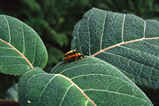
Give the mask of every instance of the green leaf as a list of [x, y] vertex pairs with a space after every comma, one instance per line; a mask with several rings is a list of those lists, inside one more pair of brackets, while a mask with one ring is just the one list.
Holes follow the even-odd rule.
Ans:
[[0, 15], [0, 72], [10, 74], [16, 75], [20, 75], [26, 71], [27, 71], [36, 66], [43, 68], [44, 68], [45, 65], [47, 61], [47, 52], [45, 47], [42, 41], [36, 32], [30, 27], [24, 23], [17, 19], [9, 16], [4, 15]]
[[5, 95], [5, 99], [18, 102], [18, 84], [17, 83], [15, 84], [7, 90]]
[[[37, 67], [30, 71], [25, 73], [20, 80], [19, 85], [19, 94], [20, 104], [23, 105], [28, 105], [26, 104], [34, 105], [49, 106], [54, 105], [56, 106], [61, 105], [65, 105], [67, 104], [68, 106], [74, 103], [78, 105], [84, 105], [87, 100], [79, 90], [74, 86], [64, 77], [60, 75], [57, 75], [49, 74], [45, 72], [41, 69]], [[66, 100], [63, 100], [64, 99]]]
[[83, 17], [76, 25], [74, 29], [72, 44], [72, 49], [79, 49], [80, 52], [90, 56], [92, 57], [96, 57], [105, 61], [115, 66], [122, 72], [126, 75], [133, 81], [137, 84], [141, 85], [145, 85], [154, 88], [158, 88], [159, 86], [159, 29], [159, 22], [155, 20], [144, 20], [134, 15], [111, 12], [94, 8], [90, 10], [83, 16]]
[[124, 106], [130, 105], [130, 104], [134, 106], [137, 105], [144, 105], [151, 106], [152, 104], [145, 94], [129, 79], [122, 73], [117, 69], [111, 65], [104, 62], [99, 59], [95, 58], [87, 57], [84, 62], [82, 59], [78, 60], [77, 64], [74, 62], [68, 63], [64, 66], [61, 69], [61, 67], [64, 63], [62, 62], [55, 66], [51, 72], [52, 74], [47, 73], [45, 72], [41, 69], [37, 67], [23, 74], [19, 82], [19, 94], [20, 104], [23, 105], [28, 105], [26, 104], [35, 105], [40, 105], [44, 106], [53, 105], [59, 106], [60, 105], [65, 105], [69, 106], [73, 105], [77, 106], [90, 105], [96, 104], [97, 105], [105, 106], [112, 105], [117, 106], [126, 105]]

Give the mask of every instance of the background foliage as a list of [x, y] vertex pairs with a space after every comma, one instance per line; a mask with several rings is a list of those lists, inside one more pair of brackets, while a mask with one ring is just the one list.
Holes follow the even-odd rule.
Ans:
[[[53, 66], [62, 60], [64, 53], [70, 50], [70, 44], [72, 37], [72, 33], [74, 26], [82, 17], [84, 13], [93, 7], [95, 7], [109, 11], [111, 11], [125, 13], [135, 14], [145, 19], [155, 19], [159, 20], [158, 15], [159, 17], [159, 1], [155, 0], [97, 0], [93, 1], [93, 0], [42, 0], [14, 0], [14, 2], [11, 0], [1, 0], [0, 3], [0, 14], [10, 15], [19, 19], [33, 28], [40, 36], [44, 42], [48, 52], [49, 59], [47, 65], [44, 70], [48, 72], [53, 68]], [[0, 98], [4, 98], [5, 93], [4, 92], [11, 86], [12, 86], [16, 81], [17, 83], [19, 78], [17, 76], [13, 76], [0, 74]], [[145, 91], [143, 86], [141, 90], [144, 90], [147, 94], [154, 104], [157, 104], [157, 100], [159, 100], [158, 94], [159, 90], [154, 90], [150, 89]]]

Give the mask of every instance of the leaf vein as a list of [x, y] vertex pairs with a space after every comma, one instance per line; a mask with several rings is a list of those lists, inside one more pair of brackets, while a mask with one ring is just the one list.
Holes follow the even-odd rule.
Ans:
[[4, 15], [3, 15], [7, 23], [9, 36], [9, 45], [11, 42], [11, 36], [9, 23], [7, 17]]
[[22, 27], [22, 31], [23, 41], [23, 55], [25, 52], [25, 39], [24, 32], [23, 23], [21, 22]]
[[26, 64], [13, 64], [11, 65], [0, 65], [0, 67], [7, 66], [8, 67], [13, 66], [22, 65], [29, 66]]
[[6, 49], [15, 50], [13, 48], [5, 47], [0, 47], [0, 49]]
[[134, 98], [139, 99], [142, 101], [147, 102], [149, 104], [147, 101], [139, 97], [132, 95], [122, 93], [113, 91], [106, 90], [100, 89], [85, 89], [83, 90], [84, 92], [93, 91], [106, 92], [112, 93], [116, 94], [130, 97]]
[[107, 15], [107, 11], [106, 10], [105, 15], [103, 25], [102, 33], [101, 37], [100, 46], [100, 50], [102, 50], [102, 42], [104, 33], [105, 27], [106, 21], [105, 23]]
[[[153, 67], [151, 67], [144, 64], [140, 63], [137, 61], [135, 61], [126, 57], [121, 56], [113, 53], [107, 52], [103, 52], [111, 55], [119, 56], [117, 57], [121, 58], [121, 57], [129, 60], [133, 62], [137, 63], [141, 65], [145, 65], [143, 66], [151, 68], [156, 69]], [[156, 70], [158, 70], [157, 68]], [[155, 63], [156, 63], [156, 62], [155, 61]]]
[[95, 10], [93, 10], [88, 17], [87, 26], [88, 24], [88, 30], [89, 42], [89, 55], [91, 55], [91, 38], [90, 35], [91, 37], [90, 32], [90, 23], [89, 25], [90, 21], [90, 18], [92, 14], [93, 14]]
[[0, 56], [0, 57], [11, 58], [22, 58], [24, 57], [16, 56]]
[[[82, 64], [83, 65], [79, 65], [75, 66], [65, 69], [64, 70], [59, 73], [61, 74], [65, 72], [65, 71], [69, 71], [71, 69], [79, 67], [87, 66], [88, 65], [89, 67], [90, 64]], [[94, 63], [96, 64], [92, 64], [90, 65], [99, 65], [99, 63]], [[59, 69], [60, 69], [60, 68], [59, 67]]]
[[49, 84], [50, 84], [52, 80], [56, 77], [58, 76], [56, 75], [54, 76], [53, 76], [45, 86], [43, 90], [40, 95], [40, 97], [38, 102], [40, 102], [42, 95], [43, 94], [45, 90], [48, 85]]
[[124, 37], [123, 36], [124, 32], [124, 28], [125, 22], [126, 14], [124, 14], [123, 19], [122, 27], [121, 38], [122, 38], [122, 42], [124, 42]]
[[63, 97], [62, 98], [60, 105], [61, 106], [62, 106], [62, 104], [67, 94], [67, 93], [69, 90], [73, 85], [72, 83], [67, 89]]
[[[81, 22], [81, 20], [77, 29], [78, 33], [77, 31], [77, 36], [79, 43], [80, 47], [79, 45], [80, 48], [81, 54], [82, 52], [81, 44], [79, 34], [79, 29], [81, 25], [80, 26]], [[74, 41], [75, 41], [75, 40], [74, 39]]]
[[25, 61], [33, 68], [34, 68], [32, 64], [30, 62], [22, 53], [9, 43], [8, 43], [5, 41], [1, 39], [0, 40], [1, 41], [12, 48], [18, 53], [22, 56], [22, 59], [23, 57]]
[[75, 80], [74, 79], [86, 76], [99, 76], [110, 77], [120, 79], [125, 82], [129, 82], [127, 80], [114, 76], [110, 75], [100, 74], [84, 74], [86, 75], [81, 75], [70, 78], [71, 80]]
[[37, 38], [35, 34], [34, 38], [35, 36], [35, 40], [34, 44], [35, 42], [34, 46], [35, 46], [34, 50], [34, 54], [32, 64], [34, 64], [36, 51], [37, 47], [36, 46]]
[[145, 38], [146, 28], [146, 21], [144, 21], [144, 29], [143, 38]]
[[119, 46], [126, 44], [133, 43], [133, 42], [137, 42], [145, 40], [148, 40], [159, 39], [159, 37], [155, 37], [151, 38], [144, 38], [132, 40], [131, 41], [123, 42], [110, 46], [97, 52], [89, 56], [93, 57], [105, 51], [116, 47]]

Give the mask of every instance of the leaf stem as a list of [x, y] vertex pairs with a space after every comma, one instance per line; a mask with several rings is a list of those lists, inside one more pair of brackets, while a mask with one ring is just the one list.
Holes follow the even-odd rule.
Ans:
[[0, 99], [0, 105], [3, 106], [1, 105], [6, 106], [20, 106], [19, 102], [12, 101], [8, 100]]

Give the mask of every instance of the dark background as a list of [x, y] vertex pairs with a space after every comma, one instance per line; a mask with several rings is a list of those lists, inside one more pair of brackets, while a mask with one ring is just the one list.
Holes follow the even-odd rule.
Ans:
[[[19, 19], [33, 28], [39, 35], [42, 39], [47, 49], [49, 58], [48, 57], [48, 62], [44, 70], [48, 72], [59, 62], [61, 61], [65, 53], [70, 50], [70, 45], [72, 37], [72, 34], [74, 26], [82, 17], [84, 13], [94, 7], [102, 9], [109, 11], [117, 12], [134, 14], [145, 19], [154, 19], [159, 20], [159, 1], [157, 0], [0, 0], [0, 14], [4, 14], [7, 15], [12, 16]], [[5, 91], [15, 83], [18, 82], [19, 76], [14, 76], [2, 74], [0, 74], [0, 99], [3, 99], [5, 95]], [[159, 105], [159, 89], [154, 90], [154, 89], [144, 87], [140, 87], [147, 95], [150, 98], [154, 105]]]

